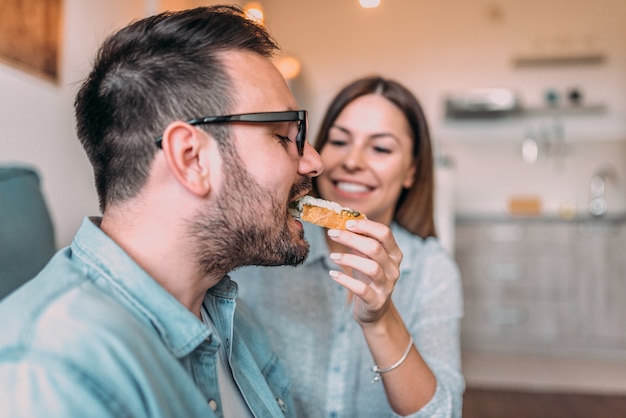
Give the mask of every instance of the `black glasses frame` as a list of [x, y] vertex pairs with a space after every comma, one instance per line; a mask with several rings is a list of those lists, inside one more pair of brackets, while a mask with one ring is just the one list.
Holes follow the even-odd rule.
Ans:
[[[298, 122], [298, 131], [295, 140], [299, 156], [302, 156], [307, 138], [308, 122], [308, 112], [305, 110], [297, 110], [293, 111], [263, 112], [230, 115], [218, 116], [211, 116], [192, 119], [185, 122], [193, 126], [205, 124], [228, 123], [242, 122], [243, 123], [258, 123], [281, 122]], [[160, 137], [155, 140], [156, 145], [161, 149], [162, 137]]]

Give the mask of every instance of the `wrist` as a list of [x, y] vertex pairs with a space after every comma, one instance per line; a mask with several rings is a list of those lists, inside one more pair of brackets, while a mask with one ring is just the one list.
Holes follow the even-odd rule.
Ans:
[[367, 338], [378, 339], [384, 339], [388, 338], [400, 329], [404, 329], [406, 328], [402, 319], [395, 308], [395, 307], [391, 301], [383, 313], [382, 313], [374, 320], [363, 321], [356, 318], [356, 320]]
[[373, 384], [379, 381], [383, 378], [382, 374], [392, 371], [401, 366], [407, 358], [414, 344], [413, 336], [410, 336], [409, 342], [404, 352], [398, 361], [388, 367], [382, 368], [378, 367], [375, 363], [371, 369], [374, 374], [372, 381]]

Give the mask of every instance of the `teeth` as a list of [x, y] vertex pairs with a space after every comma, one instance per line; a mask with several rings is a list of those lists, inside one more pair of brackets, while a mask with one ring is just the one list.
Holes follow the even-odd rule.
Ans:
[[343, 191], [347, 192], [356, 193], [360, 193], [369, 191], [369, 188], [363, 185], [359, 184], [344, 182], [341, 182], [337, 183], [337, 188]]
[[297, 219], [300, 219], [301, 217], [301, 212], [296, 209], [292, 208], [289, 208], [289, 212], [291, 216]]
[[295, 202], [291, 202], [288, 209], [291, 216], [297, 219], [300, 219], [302, 210], [301, 206], [298, 201], [293, 201]]

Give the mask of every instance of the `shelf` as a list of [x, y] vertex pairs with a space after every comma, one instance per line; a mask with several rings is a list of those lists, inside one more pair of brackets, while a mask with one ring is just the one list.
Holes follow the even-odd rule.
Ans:
[[599, 65], [604, 64], [606, 60], [606, 56], [601, 53], [589, 53], [591, 54], [569, 55], [535, 56], [521, 56], [513, 59], [513, 65], [518, 68], [549, 67], [576, 66]]
[[607, 109], [605, 105], [601, 104], [590, 104], [588, 105], [579, 105], [557, 106], [551, 107], [547, 106], [522, 108], [521, 115], [526, 116], [537, 116], [544, 115], [548, 116], [569, 115], [595, 115], [605, 113]]
[[590, 214], [584, 213], [579, 213], [573, 218], [567, 219], [556, 213], [545, 213], [535, 216], [528, 216], [512, 215], [507, 212], [492, 212], [490, 213], [485, 212], [481, 213], [455, 213], [455, 223], [460, 224], [498, 224], [502, 223], [511, 224], [524, 224], [528, 223], [533, 224], [558, 223], [571, 224], [608, 225], [622, 224], [626, 224], [626, 213], [620, 212], [607, 214], [600, 217], [596, 217]]
[[602, 104], [586, 104], [582, 105], [550, 106], [519, 107], [504, 111], [471, 111], [451, 113], [447, 111], [446, 120], [451, 122], [458, 121], [493, 121], [527, 117], [534, 116], [567, 116], [598, 115], [606, 113], [607, 107]]
[[438, 124], [433, 124], [431, 128], [431, 135], [435, 140], [452, 141], [492, 141], [496, 142], [509, 141], [521, 141], [529, 127], [545, 126], [546, 129], [554, 129], [555, 123], [560, 125], [564, 131], [564, 139], [569, 142], [602, 140], [607, 141], [626, 141], [626, 120], [623, 115], [610, 112], [602, 106], [582, 106], [578, 108], [531, 108], [513, 115], [490, 118], [474, 118], [452, 119], [445, 118]]

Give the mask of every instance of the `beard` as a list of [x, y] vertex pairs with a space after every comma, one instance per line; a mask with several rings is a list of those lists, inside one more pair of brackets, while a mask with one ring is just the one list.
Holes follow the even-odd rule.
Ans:
[[254, 180], [235, 152], [229, 154], [228, 150], [223, 151], [223, 186], [214, 204], [207, 211], [197, 214], [191, 222], [189, 233], [196, 245], [196, 256], [201, 274], [225, 274], [239, 267], [250, 265], [270, 266], [287, 265], [295, 266], [303, 263], [309, 253], [309, 245], [304, 239], [304, 230], [290, 230], [291, 217], [287, 209], [288, 204], [300, 193], [311, 189], [311, 179], [303, 176], [301, 181], [295, 184], [290, 192], [288, 201], [282, 202], [269, 191], [263, 189], [259, 183]]

